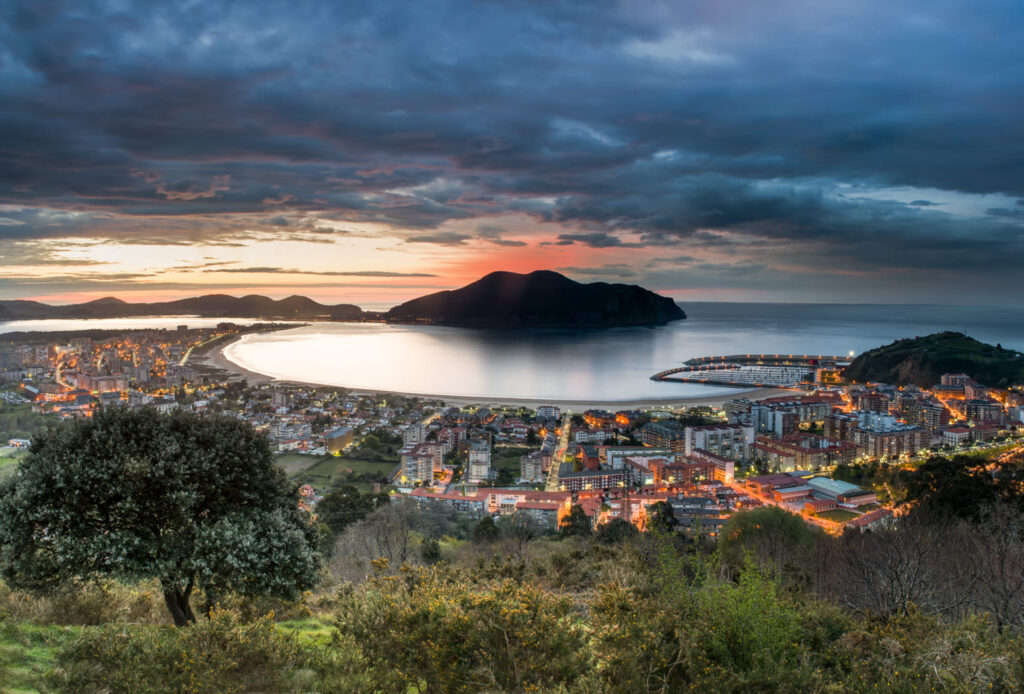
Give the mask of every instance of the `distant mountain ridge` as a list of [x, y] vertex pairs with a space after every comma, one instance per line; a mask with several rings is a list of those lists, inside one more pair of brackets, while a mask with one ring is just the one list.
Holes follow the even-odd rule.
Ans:
[[658, 325], [687, 317], [675, 301], [635, 285], [598, 283], [582, 284], [551, 270], [528, 273], [494, 272], [460, 289], [438, 292], [405, 302], [385, 313], [367, 312], [352, 304], [325, 305], [303, 296], [292, 296], [278, 300], [260, 295], [235, 296], [214, 294], [156, 303], [130, 303], [114, 297], [106, 297], [79, 304], [53, 305], [27, 300], [0, 300], [0, 320], [89, 319], [179, 315], [193, 315], [198, 317], [352, 321], [377, 320], [400, 323], [426, 323], [452, 326], [498, 328], [545, 327], [609, 327]]
[[0, 320], [112, 318], [171, 315], [194, 315], [202, 317], [222, 317], [306, 320], [311, 319], [350, 320], [361, 318], [365, 315], [360, 307], [350, 304], [324, 305], [304, 296], [292, 296], [278, 300], [259, 295], [236, 297], [219, 293], [171, 301], [151, 303], [129, 303], [111, 296], [79, 304], [57, 306], [34, 301], [18, 300], [0, 301]]
[[876, 381], [897, 385], [913, 384], [922, 387], [932, 387], [940, 382], [940, 377], [946, 373], [964, 373], [978, 382], [988, 386], [1001, 387], [1024, 382], [1024, 357], [1018, 352], [986, 344], [958, 332], [947, 331], [899, 341], [861, 353], [844, 371], [846, 378], [863, 382]]
[[491, 273], [477, 281], [459, 289], [439, 292], [412, 300], [395, 307], [386, 313], [386, 320], [393, 322], [417, 322], [464, 327], [509, 328], [532, 327], [613, 327], [658, 325], [686, 318], [685, 312], [670, 298], [661, 296], [636, 285], [598, 283], [582, 284], [553, 271], [537, 271], [526, 274], [499, 271]]

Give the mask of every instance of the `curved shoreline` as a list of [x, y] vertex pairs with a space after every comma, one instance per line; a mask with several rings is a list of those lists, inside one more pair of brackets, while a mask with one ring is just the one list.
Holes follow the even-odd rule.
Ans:
[[510, 406], [527, 406], [552, 405], [567, 409], [597, 409], [601, 408], [632, 409], [654, 408], [668, 406], [718, 406], [731, 399], [745, 397], [753, 400], [802, 391], [778, 388], [764, 388], [738, 389], [733, 393], [710, 396], [693, 396], [669, 398], [651, 398], [628, 400], [582, 400], [539, 398], [483, 397], [403, 392], [399, 391], [359, 389], [312, 382], [281, 379], [247, 369], [230, 360], [224, 353], [225, 348], [238, 341], [239, 337], [216, 346], [200, 358], [196, 364], [227, 372], [246, 380], [252, 385], [274, 384], [324, 388], [341, 388], [356, 394], [393, 394], [430, 400], [437, 400], [453, 405], [484, 404]]

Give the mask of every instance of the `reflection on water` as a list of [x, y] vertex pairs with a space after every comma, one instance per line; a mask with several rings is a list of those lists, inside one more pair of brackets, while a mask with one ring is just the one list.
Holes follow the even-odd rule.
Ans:
[[250, 370], [279, 378], [373, 390], [475, 397], [573, 400], [608, 402], [710, 395], [733, 391], [696, 385], [651, 382], [649, 376], [695, 356], [755, 352], [847, 354], [861, 351], [902, 338], [943, 330], [966, 330], [972, 337], [1018, 349], [1024, 348], [1024, 309], [1008, 308], [906, 306], [738, 304], [694, 303], [684, 305], [690, 319], [661, 327], [578, 331], [555, 330], [491, 331], [430, 326], [324, 323], [282, 332], [247, 336], [224, 350], [229, 359]]

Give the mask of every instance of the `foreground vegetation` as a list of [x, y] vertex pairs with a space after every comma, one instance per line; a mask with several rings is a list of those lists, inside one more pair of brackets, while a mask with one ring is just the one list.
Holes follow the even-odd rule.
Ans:
[[563, 692], [1016, 692], [1024, 690], [1024, 507], [1019, 466], [962, 458], [935, 458], [899, 479], [906, 510], [893, 525], [832, 537], [779, 508], [769, 507], [734, 514], [716, 539], [675, 533], [670, 506], [655, 508], [648, 533], [616, 520], [592, 533], [582, 509], [575, 506], [556, 533], [519, 516], [476, 520], [425, 509], [347, 484], [325, 496], [314, 519], [297, 510], [297, 496], [272, 462], [266, 442], [227, 418], [113, 412], [43, 435], [0, 493], [0, 642], [0, 692], [154, 693], [203, 692]]
[[736, 566], [732, 550], [709, 552], [667, 536], [636, 535], [611, 546], [592, 538], [551, 537], [529, 540], [517, 556], [506, 533], [490, 544], [459, 543], [431, 566], [415, 558], [398, 570], [379, 560], [362, 582], [334, 582], [294, 603], [232, 599], [193, 626], [178, 629], [168, 623], [157, 584], [129, 587], [111, 582], [41, 599], [5, 589], [0, 594], [0, 658], [5, 670], [0, 690], [83, 692], [395, 692], [560, 691], [564, 692], [787, 691], [819, 692], [1020, 691], [1024, 685], [1024, 644], [1015, 629], [1003, 628], [982, 611], [951, 614], [907, 601], [884, 611], [851, 609], [821, 595], [808, 573], [784, 561], [782, 578], [750, 550]]

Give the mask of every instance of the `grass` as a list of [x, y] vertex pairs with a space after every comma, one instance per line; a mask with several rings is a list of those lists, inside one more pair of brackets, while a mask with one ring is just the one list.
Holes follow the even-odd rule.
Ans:
[[[378, 476], [387, 475], [396, 468], [397, 463], [364, 460], [355, 458], [328, 456], [316, 456], [293, 454], [285, 454], [277, 456], [276, 461], [289, 475], [293, 480], [301, 484], [310, 484], [319, 489], [332, 488], [332, 481], [345, 474]], [[355, 482], [357, 487], [369, 487], [371, 483]]]
[[520, 457], [534, 449], [526, 447], [498, 447], [492, 459], [492, 469], [506, 469], [511, 471], [518, 477], [520, 466]]
[[51, 626], [41, 626], [24, 623], [3, 622], [0, 626], [0, 694], [19, 694], [48, 691], [43, 685], [44, 676], [53, 668], [57, 654], [64, 645], [81, 632], [81, 627]]
[[292, 475], [301, 472], [323, 460], [325, 456], [319, 456], [291, 453], [284, 453], [275, 456], [275, 461], [278, 466], [284, 469], [287, 474]]
[[[59, 654], [78, 637], [105, 628], [101, 626], [89, 627], [39, 625], [28, 622], [2, 621], [0, 625], [0, 694], [41, 694], [54, 691], [52, 683], [45, 681], [54, 672]], [[313, 618], [279, 622], [275, 627], [279, 633], [294, 639], [299, 648], [321, 648], [330, 644], [334, 627], [323, 621]], [[126, 633], [139, 633], [146, 631], [174, 633], [171, 627], [146, 624], [126, 624], [117, 626]]]
[[315, 618], [309, 618], [298, 620], [290, 620], [277, 623], [276, 628], [285, 635], [293, 637], [303, 646], [310, 645], [322, 646], [330, 643], [333, 627]]
[[817, 514], [817, 517], [826, 520], [839, 523], [844, 523], [859, 516], [860, 514], [850, 511], [842, 509], [833, 509], [833, 510], [822, 512]]
[[[59, 652], [85, 631], [101, 628], [87, 627], [40, 625], [24, 622], [3, 621], [0, 625], [0, 694], [40, 694], [53, 690], [46, 686], [44, 680], [55, 666]], [[277, 630], [286, 636], [294, 637], [300, 646], [324, 647], [331, 642], [332, 626], [316, 618], [282, 621], [276, 625]], [[125, 630], [152, 629], [151, 625], [129, 625], [124, 626]]]
[[28, 452], [26, 449], [21, 449], [13, 447], [0, 447], [0, 480], [13, 473], [16, 465]]

